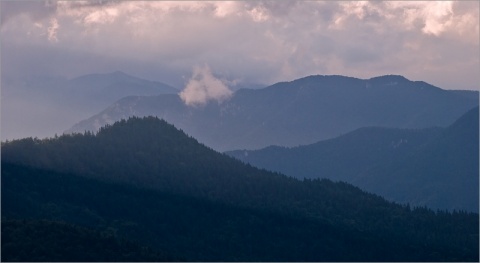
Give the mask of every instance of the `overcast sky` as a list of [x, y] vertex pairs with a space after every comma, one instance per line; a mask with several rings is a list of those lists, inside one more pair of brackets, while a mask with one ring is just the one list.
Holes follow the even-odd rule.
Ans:
[[403, 75], [412, 80], [423, 80], [445, 89], [479, 89], [479, 1], [371, 2], [303, 1], [193, 2], [177, 1], [119, 2], [99, 1], [72, 2], [6, 1], [1, 0], [1, 34], [2, 78], [35, 75], [63, 76], [69, 78], [95, 72], [104, 73], [119, 70], [144, 78], [162, 81], [180, 88], [187, 84], [196, 67], [208, 67], [214, 75], [232, 84], [242, 82], [273, 84], [279, 81], [291, 80], [313, 74], [335, 74], [366, 78], [388, 74]]

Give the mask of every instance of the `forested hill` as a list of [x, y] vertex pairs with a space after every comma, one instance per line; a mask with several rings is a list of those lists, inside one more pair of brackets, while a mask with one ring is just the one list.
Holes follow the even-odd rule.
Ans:
[[[23, 197], [26, 203], [45, 201], [40, 207], [56, 213], [86, 213], [94, 215], [99, 208], [94, 207], [108, 201], [98, 198], [107, 186], [97, 187], [95, 191], [88, 187], [95, 183], [69, 184], [67, 178], [87, 177], [97, 183], [110, 184], [114, 183], [134, 188], [142, 195], [147, 191], [176, 195], [187, 198], [196, 198], [234, 209], [240, 208], [274, 214], [273, 218], [291, 217], [295, 220], [308, 220], [332, 231], [330, 243], [335, 244], [332, 260], [341, 260], [341, 255], [350, 250], [345, 239], [345, 233], [361, 233], [362, 238], [369, 240], [364, 248], [366, 255], [362, 260], [380, 260], [373, 251], [379, 251], [378, 243], [387, 246], [393, 257], [385, 260], [438, 260], [478, 261], [478, 214], [433, 212], [427, 209], [413, 209], [388, 202], [377, 196], [363, 192], [357, 188], [344, 183], [334, 183], [328, 180], [300, 180], [258, 169], [207, 148], [166, 122], [153, 117], [125, 119], [103, 128], [96, 134], [76, 134], [41, 140], [30, 138], [2, 143], [2, 216], [20, 217], [30, 212], [27, 206], [14, 213], [3, 210], [7, 207], [15, 209], [14, 201]], [[132, 220], [123, 235], [141, 240], [137, 231], [140, 226], [156, 223], [155, 217]], [[137, 209], [142, 207], [142, 202], [128, 202], [124, 195], [118, 202], [109, 202], [118, 205], [108, 219], [97, 218], [102, 226], [115, 219], [117, 211], [127, 209], [126, 204]], [[70, 207], [73, 202], [83, 202], [84, 198], [68, 196], [74, 192], [81, 193], [81, 189], [68, 191], [69, 187], [84, 185], [85, 191], [96, 202]], [[202, 212], [190, 210], [185, 214], [180, 213], [176, 221], [187, 226], [189, 221], [207, 216]], [[23, 190], [21, 179], [29, 176], [37, 180], [28, 192]], [[225, 235], [246, 233], [239, 225], [232, 222]], [[296, 238], [275, 236], [271, 242], [281, 242], [283, 250], [288, 247], [288, 241]], [[265, 224], [262, 231], [277, 233], [279, 224], [272, 222]], [[308, 238], [313, 241], [305, 245], [304, 251], [315, 251], [312, 246], [325, 246], [315, 242], [315, 235]], [[47, 184], [41, 181], [50, 174], [57, 174], [55, 183]], [[192, 260], [212, 260], [198, 252]], [[145, 201], [146, 211], [155, 198], [137, 199]], [[321, 255], [309, 255], [308, 260], [324, 260]], [[52, 216], [52, 214], [39, 212], [36, 217]], [[299, 256], [288, 260], [301, 261], [306, 259]], [[66, 208], [52, 210], [52, 205]], [[272, 260], [282, 260], [273, 256], [265, 258]], [[323, 235], [324, 230], [318, 230], [317, 235]], [[258, 258], [241, 258], [245, 260], [258, 260]], [[8, 192], [11, 198], [3, 198]]]
[[324, 178], [351, 183], [369, 192], [375, 193], [393, 201], [415, 205], [425, 205], [434, 209], [464, 210], [478, 212], [478, 197], [479, 153], [478, 149], [479, 135], [479, 110], [476, 106], [446, 128], [410, 129], [399, 129], [375, 127], [362, 128], [338, 137], [308, 145], [290, 148], [274, 146], [255, 151], [241, 150], [227, 152], [232, 156], [255, 166], [299, 178]]

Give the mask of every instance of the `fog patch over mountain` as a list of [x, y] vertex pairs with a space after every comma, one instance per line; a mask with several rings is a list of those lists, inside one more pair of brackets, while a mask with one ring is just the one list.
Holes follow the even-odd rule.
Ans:
[[221, 102], [231, 97], [233, 93], [225, 83], [213, 75], [209, 67], [206, 65], [202, 67], [198, 66], [194, 68], [192, 77], [191, 78], [184, 89], [179, 94], [184, 103], [189, 106], [197, 106], [206, 104], [208, 101], [215, 100]]

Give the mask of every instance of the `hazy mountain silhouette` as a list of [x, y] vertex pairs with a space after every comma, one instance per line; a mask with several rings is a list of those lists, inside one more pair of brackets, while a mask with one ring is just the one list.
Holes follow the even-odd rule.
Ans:
[[465, 114], [453, 124], [446, 128], [414, 129], [362, 128], [339, 137], [309, 145], [292, 148], [270, 147], [255, 151], [239, 150], [226, 153], [243, 161], [262, 168], [301, 178], [327, 178], [337, 181], [349, 182], [367, 191], [375, 193], [397, 202], [431, 207], [437, 209], [459, 209], [478, 212], [478, 195], [479, 156], [478, 147], [479, 135], [478, 106]]
[[166, 84], [159, 82], [146, 80], [132, 76], [120, 71], [116, 71], [108, 74], [91, 74], [72, 79], [67, 84], [65, 88], [65, 95], [80, 106], [88, 107], [90, 106], [95, 108], [104, 107], [124, 97], [133, 95], [140, 96], [146, 96], [164, 94], [174, 94], [178, 93], [178, 90]]
[[423, 128], [435, 126], [447, 126], [471, 108], [478, 105], [478, 92], [449, 91], [441, 89], [420, 81], [411, 81], [401, 76], [390, 75], [365, 80], [341, 76], [311, 76], [289, 82], [278, 83], [262, 89], [253, 90], [243, 89], [236, 91], [231, 99], [222, 103], [212, 102], [202, 106], [187, 107], [177, 95], [162, 95], [154, 97], [129, 97], [121, 99], [98, 114], [73, 126], [68, 132], [82, 132], [86, 130], [94, 131], [104, 125], [129, 116], [141, 116], [156, 115], [174, 124], [207, 145], [217, 150], [257, 149], [271, 145], [290, 146], [313, 143], [321, 140], [335, 137], [362, 127], [375, 126], [402, 128]]
[[2, 140], [32, 136], [45, 137], [52, 136], [56, 133], [60, 134], [78, 120], [86, 118], [100, 111], [121, 98], [132, 95], [156, 95], [169, 93], [176, 94], [178, 90], [166, 84], [142, 79], [128, 75], [119, 71], [106, 74], [91, 74], [68, 80], [60, 78], [34, 77], [26, 80], [14, 81], [2, 80], [2, 94], [7, 99], [2, 101], [2, 136]]

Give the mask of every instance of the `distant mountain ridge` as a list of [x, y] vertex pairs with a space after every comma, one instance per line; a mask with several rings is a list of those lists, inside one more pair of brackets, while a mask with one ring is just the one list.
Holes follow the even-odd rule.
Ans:
[[178, 90], [164, 83], [155, 81], [151, 81], [132, 76], [120, 71], [115, 71], [115, 72], [104, 74], [90, 74], [82, 76], [69, 80], [64, 89], [66, 96], [79, 105], [87, 105], [92, 104], [93, 107], [98, 107], [102, 105], [107, 105], [117, 100], [127, 96], [149, 96], [163, 94], [174, 94], [178, 93]]
[[[116, 94], [119, 98], [131, 95], [156, 95], [160, 93], [175, 93], [179, 90], [162, 82], [146, 80], [128, 74], [121, 71], [115, 71], [110, 73], [102, 74], [95, 73], [81, 76], [70, 80], [70, 89], [82, 89], [86, 90], [99, 89], [99, 88], [103, 91], [116, 88], [127, 88], [124, 90], [119, 89], [125, 93], [121, 94]], [[134, 94], [139, 93], [141, 94]]]
[[419, 206], [425, 205], [435, 209], [464, 210], [478, 212], [479, 140], [478, 106], [465, 114], [454, 123], [446, 128], [435, 128], [416, 130], [377, 128], [363, 128], [333, 139], [293, 148], [269, 147], [255, 151], [238, 150], [226, 153], [236, 158], [261, 168], [282, 173], [299, 178], [324, 178], [351, 183], [369, 192], [376, 193], [392, 201]]
[[2, 80], [2, 95], [5, 99], [2, 102], [2, 134], [2, 140], [32, 136], [47, 137], [62, 133], [78, 120], [86, 118], [105, 108], [121, 98], [134, 95], [141, 96], [148, 96], [164, 94], [177, 94], [179, 90], [166, 84], [147, 80], [132, 76], [120, 71], [103, 74], [90, 74], [71, 79], [47, 77], [32, 77], [28, 79], [12, 80]]
[[385, 163], [361, 174], [355, 184], [370, 192], [374, 191], [390, 200], [396, 200], [402, 203], [408, 202], [440, 209], [454, 209], [478, 212], [479, 204], [479, 110], [477, 106], [465, 114], [454, 123], [448, 127], [438, 136], [420, 146], [417, 150], [406, 156], [394, 160], [390, 163]]
[[104, 125], [129, 116], [143, 116], [154, 115], [162, 118], [175, 125], [205, 144], [219, 151], [242, 149], [259, 149], [270, 145], [291, 146], [314, 143], [321, 140], [335, 137], [339, 135], [362, 127], [375, 126], [402, 128], [424, 128], [436, 126], [447, 126], [468, 110], [478, 105], [478, 92], [461, 92], [444, 90], [421, 81], [411, 81], [401, 76], [392, 75], [373, 78], [365, 80], [350, 77], [317, 75], [303, 78], [288, 82], [281, 82], [262, 89], [253, 90], [243, 89], [236, 91], [231, 99], [222, 103], [212, 102], [202, 106], [187, 107], [177, 95], [166, 95], [141, 97], [137, 96], [123, 98], [99, 113], [74, 125], [68, 132], [82, 132], [86, 130], [94, 131]]

